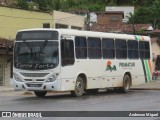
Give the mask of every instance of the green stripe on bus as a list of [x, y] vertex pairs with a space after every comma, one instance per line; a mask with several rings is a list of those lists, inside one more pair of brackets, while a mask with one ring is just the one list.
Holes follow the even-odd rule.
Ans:
[[140, 40], [138, 36], [135, 36], [135, 38], [136, 40]]
[[[149, 65], [148, 60], [142, 60], [144, 67], [143, 66], [145, 78], [147, 79], [146, 83], [147, 82], [151, 80], [151, 73], [149, 72], [151, 72], [149, 68]], [[143, 40], [141, 36], [135, 35], [135, 39], [139, 41], [142, 41]]]
[[143, 40], [141, 36], [136, 35], [135, 38], [136, 40], [141, 41]]
[[150, 72], [148, 64], [148, 61], [146, 60], [144, 60], [146, 70], [147, 74], [147, 82], [150, 81]]
[[147, 75], [144, 63], [144, 62], [141, 58], [141, 61], [142, 65], [145, 78], [145, 82], [147, 82]]
[[143, 39], [139, 36], [137, 36], [138, 38], [138, 40], [142, 40]]

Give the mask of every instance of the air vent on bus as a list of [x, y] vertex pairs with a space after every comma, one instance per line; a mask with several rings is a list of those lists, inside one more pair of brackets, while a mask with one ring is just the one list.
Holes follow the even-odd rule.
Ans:
[[50, 73], [19, 73], [22, 75], [26, 77], [44, 77]]

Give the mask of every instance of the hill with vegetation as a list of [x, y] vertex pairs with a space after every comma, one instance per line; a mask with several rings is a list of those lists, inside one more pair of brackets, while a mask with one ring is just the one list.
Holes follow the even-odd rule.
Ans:
[[43, 11], [59, 10], [64, 11], [68, 11], [76, 9], [79, 9], [93, 11], [104, 11], [106, 6], [133, 6], [133, 5], [137, 7], [144, 6], [148, 6], [152, 4], [158, 0], [15, 0], [17, 1], [17, 5], [16, 6], [21, 8], [24, 9], [33, 9], [33, 6], [36, 6], [37, 9]]
[[23, 9], [32, 10], [36, 10], [41, 11], [50, 12], [54, 10], [57, 10], [66, 12], [70, 12], [76, 10], [80, 10], [94, 12], [101, 12], [105, 11], [105, 7], [108, 6], [135, 6], [135, 10], [134, 15], [130, 14], [129, 19], [129, 23], [132, 23], [134, 19], [134, 23], [152, 23], [155, 28], [160, 28], [160, 0], [13, 0], [16, 1], [16, 5], [14, 2], [14, 6]]

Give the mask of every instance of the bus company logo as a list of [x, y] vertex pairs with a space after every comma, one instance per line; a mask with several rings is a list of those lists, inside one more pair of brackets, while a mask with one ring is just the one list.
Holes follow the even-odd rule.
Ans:
[[115, 65], [112, 66], [112, 62], [111, 61], [107, 61], [107, 65], [106, 70], [107, 71], [113, 72], [111, 71], [117, 71], [117, 69]]

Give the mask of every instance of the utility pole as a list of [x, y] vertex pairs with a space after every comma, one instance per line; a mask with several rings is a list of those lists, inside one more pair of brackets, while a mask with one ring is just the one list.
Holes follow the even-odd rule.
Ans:
[[91, 12], [87, 11], [87, 21], [86, 22], [87, 26], [87, 30], [90, 31], [90, 13]]
[[132, 23], [133, 31], [133, 35], [135, 35], [135, 31], [134, 20], [134, 14], [132, 17]]
[[[134, 20], [134, 14], [132, 14], [132, 23], [133, 31], [133, 35], [135, 35], [135, 28], [134, 23], [135, 25]], [[135, 2], [136, 4], [137, 0], [133, 0], [132, 2], [134, 7], [135, 7]]]

